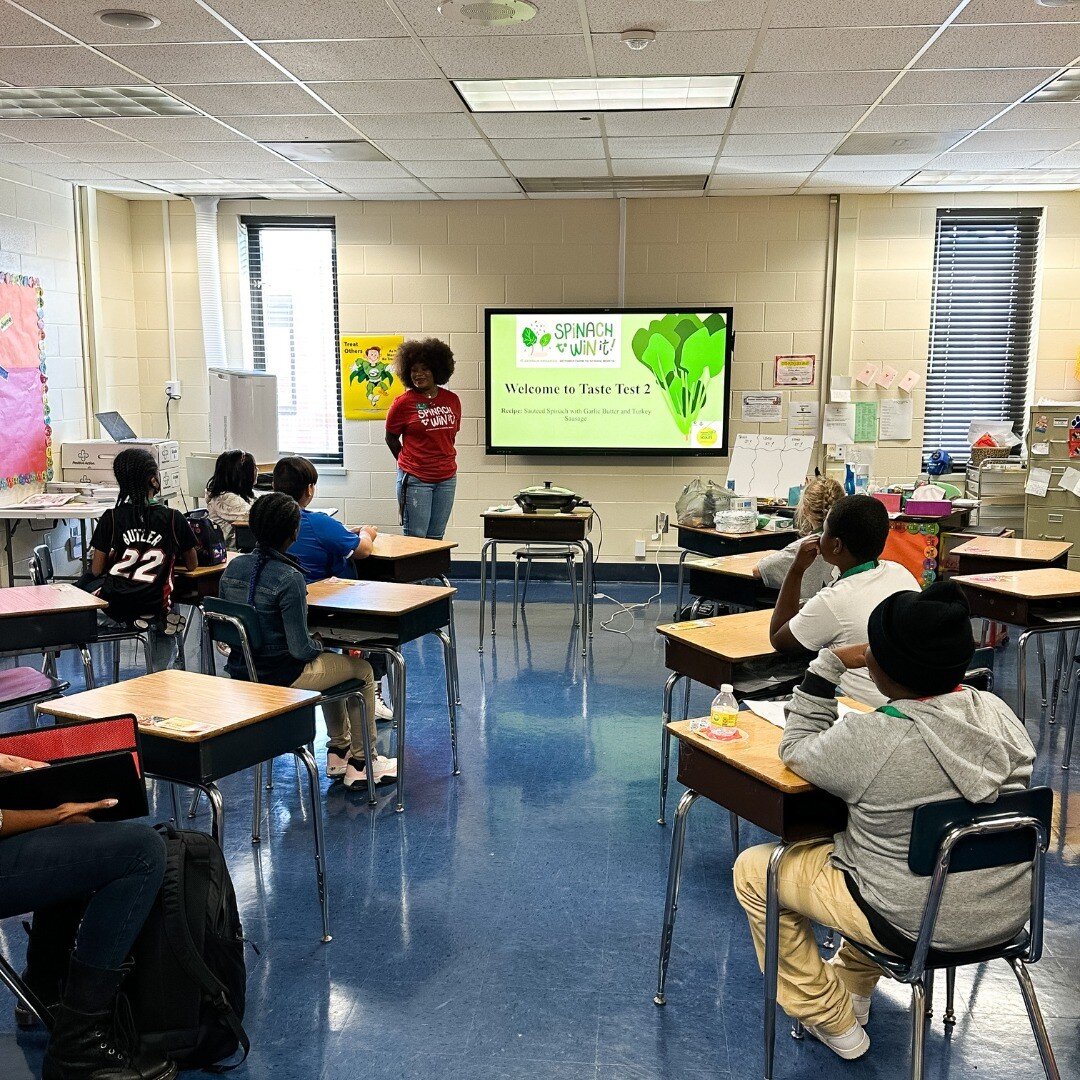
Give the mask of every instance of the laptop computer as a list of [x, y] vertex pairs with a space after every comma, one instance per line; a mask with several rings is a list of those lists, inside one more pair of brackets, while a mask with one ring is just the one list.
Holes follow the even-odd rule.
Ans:
[[137, 436], [131, 427], [118, 412], [112, 411], [108, 412], [95, 413], [95, 417], [108, 434], [114, 441], [121, 442], [136, 440]]

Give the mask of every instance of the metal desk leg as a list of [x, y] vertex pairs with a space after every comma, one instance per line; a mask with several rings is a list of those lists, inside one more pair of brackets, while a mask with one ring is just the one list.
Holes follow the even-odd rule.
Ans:
[[666, 1003], [665, 986], [677, 908], [688, 813], [694, 802], [699, 798], [699, 793], [688, 789], [682, 797], [676, 812], [672, 838], [664, 917], [660, 949], [657, 990], [653, 1001], [660, 1007]]
[[393, 680], [394, 714], [397, 724], [397, 785], [395, 811], [399, 813], [404, 811], [406, 740], [406, 668], [404, 659], [399, 651], [392, 649], [386, 649], [385, 654], [393, 670]]
[[[258, 845], [261, 841], [262, 792], [263, 786], [263, 762], [254, 767], [254, 781], [251, 840], [252, 845]], [[273, 770], [273, 760], [269, 764], [269, 772], [272, 777]]]
[[589, 586], [587, 598], [588, 624], [589, 638], [593, 639], [594, 622], [595, 578], [595, 552], [591, 540], [584, 540], [587, 550], [588, 582]]
[[168, 783], [171, 799], [174, 826], [177, 830], [181, 828], [181, 814], [179, 793], [178, 786], [173, 783]]
[[369, 805], [375, 805], [376, 800], [372, 763], [378, 747], [372, 743], [369, 728], [369, 721], [364, 700], [362, 694], [356, 694], [345, 699], [344, 706], [347, 712], [352, 701], [356, 700], [361, 724], [361, 732], [365, 761], [369, 765], [366, 769], [366, 783]]
[[[457, 644], [456, 621], [454, 606], [454, 597], [450, 597], [449, 605], [450, 609], [449, 635], [452, 657], [452, 668], [454, 699], [456, 705], [462, 705], [460, 690], [460, 679]], [[449, 579], [444, 575], [439, 578], [445, 587], [452, 588]]]
[[444, 630], [440, 630], [436, 633], [443, 645], [444, 661], [446, 677], [446, 692], [450, 729], [452, 753], [453, 775], [460, 775], [460, 770], [458, 760], [457, 728], [457, 719], [454, 695], [452, 668], [452, 645], [448, 634]]
[[[568, 541], [568, 547], [580, 552], [582, 565], [582, 586], [583, 590], [582, 605], [582, 612], [578, 627], [580, 635], [582, 651], [582, 657], [588, 657], [588, 640], [592, 637], [591, 624], [591, 613], [589, 601], [592, 593], [591, 579], [589, 541]], [[575, 607], [576, 605], [576, 582], [575, 584]]]
[[6, 546], [7, 576], [7, 584], [9, 587], [15, 585], [14, 566], [13, 541], [13, 534], [12, 521], [9, 519], [4, 519]]
[[685, 561], [691, 553], [689, 550], [683, 549], [680, 553], [678, 561], [677, 588], [676, 605], [674, 619], [677, 620], [681, 617], [683, 592], [684, 590], [684, 565]]
[[498, 556], [497, 553], [498, 541], [492, 541], [491, 546], [490, 559], [491, 581], [491, 597], [490, 601], [491, 619], [491, 635], [494, 639], [496, 633], [497, 599]]
[[205, 793], [209, 800], [211, 807], [211, 834], [220, 847], [224, 846], [224, 836], [225, 820], [223, 798], [216, 784], [212, 782], [204, 785], [197, 785], [197, 789]]
[[674, 688], [680, 680], [687, 677], [676, 672], [672, 672], [665, 683], [663, 700], [662, 717], [661, 748], [659, 802], [659, 811], [658, 824], [662, 826], [666, 824], [665, 820], [670, 758], [670, 750], [671, 736], [667, 726], [671, 719], [671, 707]]
[[1046, 668], [1044, 644], [1041, 636], [1039, 636], [1036, 642], [1036, 649], [1040, 673], [1041, 703], [1042, 708], [1045, 709], [1048, 703], [1047, 694], [1047, 685]]
[[782, 843], [774, 849], [768, 864], [764, 978], [765, 988], [764, 1011], [764, 1080], [772, 1080], [775, 1046], [775, 1036], [779, 951], [779, 920], [778, 875], [780, 864], [788, 847]]
[[322, 918], [322, 942], [327, 943], [333, 940], [330, 931], [328, 893], [325, 872], [325, 866], [322, 803], [318, 768], [308, 748], [304, 746], [292, 752], [298, 762], [303, 764], [307, 770], [312, 808], [314, 849], [318, 892]]
[[489, 540], [484, 543], [481, 549], [480, 562], [480, 592], [479, 615], [479, 635], [478, 652], [483, 653], [484, 647], [489, 560], [491, 559], [491, 551], [497, 541]]
[[96, 685], [92, 656], [89, 647], [85, 645], [80, 645], [79, 650], [84, 670], [86, 689], [94, 689]]

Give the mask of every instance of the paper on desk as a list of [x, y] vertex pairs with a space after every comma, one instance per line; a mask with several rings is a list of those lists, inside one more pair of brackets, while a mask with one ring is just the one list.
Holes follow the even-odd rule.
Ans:
[[1067, 466], [1063, 475], [1058, 482], [1058, 488], [1071, 492], [1075, 495], [1080, 496], [1080, 471]]
[[1050, 469], [1030, 468], [1028, 478], [1024, 489], [1027, 494], [1039, 497], [1046, 497], [1052, 475]]
[[[790, 699], [778, 701], [745, 700], [744, 704], [751, 712], [777, 727], [781, 729], [786, 729], [786, 707], [790, 703]], [[850, 713], [861, 714], [863, 710], [855, 709], [839, 701], [838, 708], [837, 722], [844, 720]]]

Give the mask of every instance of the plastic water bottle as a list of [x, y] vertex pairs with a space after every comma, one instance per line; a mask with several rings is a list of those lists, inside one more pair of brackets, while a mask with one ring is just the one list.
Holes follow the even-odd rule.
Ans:
[[713, 727], [720, 728], [733, 728], [737, 726], [738, 712], [738, 704], [731, 684], [723, 684], [720, 691], [712, 701], [710, 712], [710, 722]]

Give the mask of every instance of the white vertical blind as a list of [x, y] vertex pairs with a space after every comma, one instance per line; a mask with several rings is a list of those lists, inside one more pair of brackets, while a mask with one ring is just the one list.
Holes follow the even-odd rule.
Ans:
[[1031, 209], [939, 210], [937, 220], [923, 449], [925, 456], [940, 448], [949, 452], [958, 464], [969, 458], [968, 421], [975, 418], [1008, 421], [1021, 436], [1026, 418], [1041, 209]]

